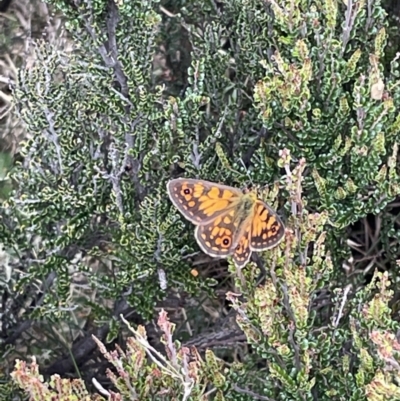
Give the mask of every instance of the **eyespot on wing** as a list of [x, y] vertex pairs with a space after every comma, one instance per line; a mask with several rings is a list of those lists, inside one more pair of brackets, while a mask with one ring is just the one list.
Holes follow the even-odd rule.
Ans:
[[237, 189], [203, 180], [189, 179], [181, 178], [170, 180], [167, 184], [167, 188], [169, 196], [174, 205], [183, 215], [186, 218], [197, 225], [202, 224], [207, 224], [217, 217], [224, 213], [235, 205], [241, 192]]

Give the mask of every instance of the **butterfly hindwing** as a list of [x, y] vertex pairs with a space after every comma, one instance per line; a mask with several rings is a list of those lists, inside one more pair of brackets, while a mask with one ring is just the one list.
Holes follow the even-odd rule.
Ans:
[[249, 224], [246, 229], [241, 236], [237, 246], [234, 253], [233, 254], [233, 259], [237, 267], [240, 268], [244, 267], [248, 262], [251, 256], [252, 252], [250, 248], [250, 224]]
[[202, 250], [211, 256], [218, 257], [226, 257], [232, 254], [237, 246], [240, 238], [240, 231], [241, 227], [239, 225], [240, 222], [237, 218], [237, 209], [233, 208], [223, 214], [217, 217], [212, 221], [207, 224], [203, 224], [196, 227], [195, 236]]

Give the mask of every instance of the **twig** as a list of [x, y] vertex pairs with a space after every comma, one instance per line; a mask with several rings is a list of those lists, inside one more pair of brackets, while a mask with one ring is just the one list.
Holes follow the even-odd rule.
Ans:
[[345, 304], [346, 303], [348, 294], [352, 288], [352, 284], [350, 284], [344, 288], [343, 297], [341, 305], [336, 319], [335, 320], [333, 325], [335, 329], [333, 333], [332, 334], [332, 338], [334, 337], [335, 331], [338, 326], [339, 322], [343, 315], [343, 311]]
[[252, 391], [247, 389], [243, 389], [234, 384], [233, 387], [233, 389], [239, 393], [248, 395], [252, 397], [252, 398], [256, 400], [269, 401], [275, 401], [269, 397], [263, 396]]

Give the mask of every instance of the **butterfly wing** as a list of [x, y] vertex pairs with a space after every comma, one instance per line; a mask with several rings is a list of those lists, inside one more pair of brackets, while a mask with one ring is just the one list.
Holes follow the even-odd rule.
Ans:
[[237, 246], [233, 254], [233, 258], [235, 265], [239, 268], [244, 267], [248, 262], [251, 256], [252, 252], [250, 248], [250, 237], [251, 221], [246, 226], [241, 236]]
[[185, 217], [196, 225], [195, 235], [198, 243], [202, 250], [211, 256], [223, 258], [232, 255], [236, 266], [241, 267], [247, 264], [253, 251], [260, 251], [275, 247], [284, 237], [284, 225], [276, 213], [269, 206], [254, 195], [245, 195], [238, 189], [202, 180], [192, 179], [174, 179], [167, 183], [168, 193], [172, 202]]
[[237, 219], [238, 212], [237, 208], [232, 208], [219, 216], [207, 224], [202, 224], [197, 226], [195, 232], [196, 240], [203, 251], [213, 257], [221, 257], [223, 258], [233, 254], [241, 236], [241, 230], [243, 226], [238, 218]]
[[177, 208], [183, 215], [187, 219], [197, 225], [208, 224], [236, 206], [242, 194], [241, 190], [227, 186], [221, 185], [203, 180], [191, 179], [184, 179], [174, 179], [168, 182], [167, 188], [170, 199]]
[[250, 234], [250, 249], [253, 251], [260, 251], [272, 248], [279, 244], [283, 238], [284, 234], [285, 228], [283, 223], [275, 211], [274, 211], [264, 202], [260, 200], [256, 201]]

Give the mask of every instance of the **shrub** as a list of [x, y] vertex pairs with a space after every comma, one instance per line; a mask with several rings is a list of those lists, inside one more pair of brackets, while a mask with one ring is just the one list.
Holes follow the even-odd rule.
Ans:
[[[344, 4], [328, 0], [313, 5], [301, 0], [264, 3], [257, 0], [235, 0], [224, 3], [194, 1], [160, 5], [156, 1], [104, 2], [67, 2], [56, 0], [50, 2], [65, 14], [67, 27], [76, 41], [71, 53], [40, 41], [34, 42], [35, 62], [21, 70], [14, 94], [19, 113], [31, 135], [21, 146], [22, 162], [11, 172], [16, 191], [2, 208], [1, 239], [10, 261], [8, 282], [3, 284], [6, 309], [3, 331], [6, 344], [15, 344], [22, 332], [38, 333], [34, 341], [21, 340], [47, 366], [45, 374], [82, 372], [85, 379], [103, 370], [92, 363], [97, 357], [91, 335], [95, 333], [99, 343], [122, 341], [126, 334], [120, 324], [121, 313], [134, 324], [145, 324], [154, 316], [155, 306], [165, 306], [178, 299], [195, 314], [196, 335], [203, 336], [205, 315], [200, 309], [199, 293], [210, 299], [217, 289], [223, 289], [252, 350], [234, 362], [231, 350], [222, 355], [230, 365], [229, 369], [211, 359], [199, 367], [199, 377], [209, 378], [196, 384], [208, 388], [191, 396], [205, 398], [210, 385], [214, 397], [221, 399], [392, 399], [398, 397], [396, 365], [398, 343], [394, 336], [398, 324], [391, 319], [388, 273], [382, 271], [396, 266], [398, 234], [390, 204], [400, 192], [396, 163], [400, 124], [397, 56], [385, 61], [388, 35], [386, 15], [379, 2], [349, 1]], [[273, 202], [281, 188], [276, 206], [284, 202], [288, 228], [284, 244], [272, 251], [264, 253], [240, 273], [228, 262], [236, 283], [226, 283], [214, 272], [207, 279], [191, 274], [191, 267], [211, 263], [194, 255], [193, 229], [171, 206], [164, 187], [169, 177], [181, 175], [202, 178], [239, 186], [254, 185], [268, 186], [261, 196]], [[359, 246], [358, 225], [375, 215], [377, 235]], [[139, 380], [132, 364], [129, 373], [140, 390], [158, 375], [150, 364]], [[30, 373], [20, 361], [13, 377], [38, 378], [35, 364]], [[362, 273], [376, 264], [380, 269], [367, 287]], [[256, 287], [256, 264], [268, 269], [268, 276]], [[111, 380], [121, 394], [126, 390], [120, 378]], [[362, 247], [377, 249], [372, 264], [367, 248], [361, 258]], [[160, 388], [165, 388], [169, 375], [160, 378]], [[236, 297], [229, 289], [240, 291], [243, 298]], [[183, 329], [175, 335], [186, 338]], [[71, 357], [60, 357], [66, 349]]]

